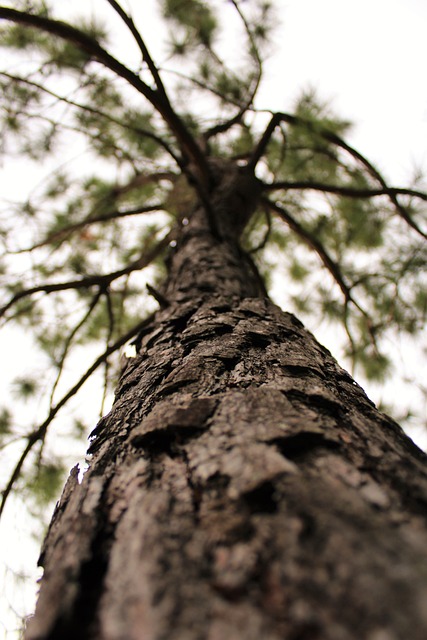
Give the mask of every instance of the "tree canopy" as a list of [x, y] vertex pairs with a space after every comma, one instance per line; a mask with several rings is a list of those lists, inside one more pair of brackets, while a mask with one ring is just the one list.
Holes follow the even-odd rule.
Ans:
[[[144, 28], [144, 21], [135, 22], [125, 3], [107, 0], [86, 15], [75, 15], [59, 1], [21, 0], [0, 7], [2, 60], [0, 75], [1, 91], [2, 157], [13, 158], [18, 172], [32, 162], [46, 177], [23, 198], [1, 202], [1, 323], [29, 334], [39, 362], [33, 373], [23, 361], [23, 372], [13, 382], [15, 401], [0, 408], [1, 448], [13, 450], [3, 477], [3, 504], [16, 487], [35, 505], [54, 499], [63, 478], [64, 464], [55, 435], [79, 439], [92, 425], [83, 423], [79, 412], [60, 413], [93, 375], [102, 375], [101, 414], [119, 374], [121, 354], [162, 299], [157, 287], [164, 273], [164, 260], [174, 242], [177, 226], [183, 224], [196, 198], [209, 210], [210, 185], [215, 161], [235, 163], [254, 171], [262, 183], [263, 196], [242, 242], [270, 288], [276, 268], [283, 278], [288, 308], [304, 320], [320, 316], [344, 332], [348, 360], [369, 379], [383, 380], [392, 368], [386, 343], [400, 335], [416, 336], [426, 322], [426, 195], [420, 175], [409, 187], [393, 187], [370, 161], [345, 141], [352, 125], [341, 118], [310, 89], [301, 94], [292, 113], [259, 109], [257, 100], [277, 16], [274, 5], [267, 0], [159, 0], [156, 5], [162, 25], [160, 46]], [[26, 399], [34, 418], [22, 425], [15, 408]]]

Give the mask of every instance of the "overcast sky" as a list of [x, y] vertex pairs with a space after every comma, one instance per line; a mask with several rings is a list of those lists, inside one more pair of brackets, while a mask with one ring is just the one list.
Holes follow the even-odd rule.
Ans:
[[[331, 100], [339, 115], [356, 123], [350, 142], [376, 164], [394, 186], [403, 186], [416, 166], [423, 164], [427, 170], [427, 0], [276, 0], [280, 23], [274, 37], [276, 54], [265, 64], [266, 78], [258, 106], [290, 111], [294, 99], [303, 88], [311, 85], [318, 89], [322, 98]], [[153, 33], [153, 23], [144, 17], [141, 23], [143, 34], [147, 33], [149, 42], [160, 36]], [[4, 180], [11, 181], [6, 164], [0, 171], [0, 196], [5, 194]], [[132, 0], [130, 4], [143, 13], [151, 3]], [[95, 0], [94, 5], [98, 11], [111, 11], [106, 2]], [[10, 563], [10, 543], [6, 545], [3, 531], [0, 547], [7, 548]], [[30, 559], [27, 554], [26, 561], [36, 563], [36, 555]], [[0, 606], [0, 620], [6, 621]], [[29, 596], [27, 602], [29, 607], [33, 596]], [[15, 605], [20, 609], [22, 604], [18, 600]], [[79, 3], [68, 0], [73, 7]], [[22, 185], [23, 175], [18, 177]]]
[[339, 114], [355, 122], [354, 140], [360, 151], [378, 163], [393, 181], [401, 181], [410, 174], [414, 162], [427, 164], [427, 1], [421, 0], [277, 0], [282, 24], [276, 37], [282, 48], [266, 71], [277, 106], [287, 105], [297, 89], [310, 84], [318, 88], [322, 97], [331, 99]]

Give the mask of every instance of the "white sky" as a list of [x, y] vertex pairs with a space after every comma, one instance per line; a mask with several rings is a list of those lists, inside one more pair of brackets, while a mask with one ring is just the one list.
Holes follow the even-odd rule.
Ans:
[[[265, 82], [258, 106], [289, 111], [295, 98], [302, 89], [310, 85], [318, 89], [321, 98], [332, 99], [332, 104], [339, 115], [356, 123], [350, 142], [376, 164], [394, 186], [405, 186], [415, 166], [422, 164], [427, 169], [427, 0], [275, 0], [280, 23], [275, 36], [275, 53], [265, 65]], [[153, 24], [144, 14], [151, 2], [129, 2], [144, 16], [141, 25], [149, 45], [160, 37], [153, 30]], [[16, 549], [16, 532], [0, 530], [0, 549], [6, 553], [9, 565], [13, 564], [12, 551]], [[18, 555], [26, 554], [25, 563], [37, 562], [35, 547], [26, 547], [22, 539], [19, 543]], [[5, 180], [11, 182], [11, 174], [5, 166], [0, 168], [0, 197], [5, 195]], [[95, 0], [97, 11], [111, 11], [106, 2]], [[0, 637], [11, 639], [17, 636], [2, 630], [0, 625]], [[0, 621], [9, 624], [0, 604]], [[67, 0], [69, 6], [74, 8], [82, 0]], [[32, 593], [27, 598], [27, 604], [31, 609]], [[15, 604], [19, 610], [22, 603], [18, 597]], [[14, 360], [20, 357], [19, 351], [12, 356]], [[19, 174], [19, 183], [25, 179]], [[26, 354], [24, 350], [21, 355], [25, 360]]]
[[427, 60], [427, 1], [417, 0], [279, 0], [278, 4], [283, 22], [279, 38], [281, 50], [268, 71], [277, 104], [288, 103], [296, 88], [310, 84], [318, 88], [323, 98], [331, 98], [339, 114], [355, 122], [354, 142], [359, 150], [380, 166], [393, 181], [403, 180], [411, 170], [413, 162], [427, 161], [427, 76], [425, 67]]

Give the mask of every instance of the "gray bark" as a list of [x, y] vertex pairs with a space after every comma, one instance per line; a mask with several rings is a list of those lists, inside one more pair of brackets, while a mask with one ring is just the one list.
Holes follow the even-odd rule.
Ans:
[[44, 572], [36, 614], [29, 623], [26, 640], [68, 638], [110, 640], [424, 640], [427, 636], [427, 459], [392, 420], [378, 412], [362, 390], [293, 315], [281, 311], [269, 301], [250, 260], [240, 249], [229, 216], [240, 219], [239, 232], [250, 214], [258, 185], [236, 173], [227, 186], [223, 180], [211, 201], [221, 240], [211, 234], [207, 219], [197, 207], [170, 258], [170, 275], [163, 294], [169, 303], [137, 338], [137, 356], [129, 360], [120, 381], [112, 411], [97, 425], [90, 448], [91, 466], [80, 485], [74, 468], [58, 504], [40, 557]]

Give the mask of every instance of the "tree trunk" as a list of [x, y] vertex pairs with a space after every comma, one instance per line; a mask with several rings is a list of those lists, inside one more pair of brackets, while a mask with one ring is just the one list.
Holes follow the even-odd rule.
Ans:
[[90, 449], [90, 467], [80, 485], [74, 468], [57, 507], [40, 557], [44, 572], [36, 614], [29, 622], [26, 639], [135, 640], [423, 640], [427, 637], [427, 459], [392, 420], [378, 412], [362, 390], [296, 318], [271, 304], [252, 263], [239, 247], [237, 239], [256, 201], [257, 183], [237, 171], [218, 181], [208, 218], [196, 207], [170, 256], [169, 279], [161, 295], [165, 306], [137, 337], [137, 357], [130, 359], [123, 373], [112, 410], [97, 426]]

